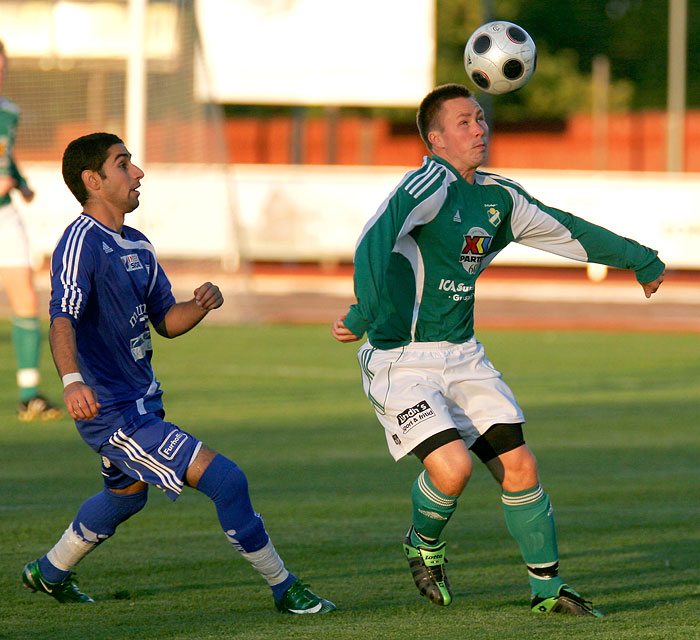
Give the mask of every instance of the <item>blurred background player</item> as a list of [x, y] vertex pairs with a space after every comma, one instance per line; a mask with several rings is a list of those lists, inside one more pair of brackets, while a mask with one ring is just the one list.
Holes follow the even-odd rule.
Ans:
[[93, 603], [92, 599], [77, 588], [72, 569], [83, 557], [115, 533], [117, 526], [146, 506], [148, 485], [155, 485], [174, 501], [186, 485], [197, 489], [214, 501], [219, 521], [228, 540], [260, 573], [272, 590], [275, 607], [281, 612], [300, 614], [333, 612], [336, 605], [315, 595], [284, 566], [267, 533], [260, 515], [252, 509], [246, 476], [236, 464], [164, 418], [161, 389], [151, 365], [152, 347], [149, 323], [165, 338], [183, 335], [224, 302], [219, 288], [208, 282], [197, 288], [189, 301], [176, 303], [169, 280], [157, 261], [153, 247], [142, 233], [124, 224], [125, 215], [138, 207], [143, 172], [134, 164], [122, 141], [112, 134], [95, 133], [70, 142], [63, 156], [63, 174], [66, 184], [85, 210], [67, 227], [52, 256], [52, 279], [50, 343], [55, 364], [64, 384], [64, 400], [81, 436], [102, 458], [103, 490], [85, 502], [57, 544], [44, 556], [27, 564], [22, 573], [23, 585], [52, 596], [60, 602]]
[[477, 276], [511, 240], [574, 259], [634, 270], [647, 298], [659, 288], [665, 270], [655, 251], [557, 209], [543, 205], [509, 179], [477, 170], [487, 157], [488, 128], [483, 111], [466, 87], [453, 84], [437, 87], [424, 98], [417, 113], [418, 130], [431, 155], [418, 170], [409, 172], [365, 227], [356, 247], [354, 280], [357, 302], [332, 325], [332, 335], [341, 342], [353, 342], [367, 332], [368, 340], [358, 352], [365, 391], [385, 431], [388, 446], [395, 461], [413, 453], [424, 465], [412, 489], [413, 521], [402, 545], [419, 592], [438, 605], [449, 605], [453, 597], [444, 567], [446, 543], [439, 539], [472, 472], [471, 450], [487, 467], [502, 489], [501, 499], [508, 529], [519, 545], [529, 575], [532, 611], [598, 617], [602, 615], [561, 579], [553, 508], [539, 481], [537, 462], [522, 436], [524, 416], [513, 395], [473, 335], [474, 289]]
[[41, 331], [38, 315], [38, 297], [33, 281], [28, 240], [23, 223], [11, 200], [11, 191], [15, 188], [26, 202], [31, 202], [35, 195], [19, 171], [13, 156], [13, 148], [20, 110], [13, 102], [2, 96], [2, 82], [8, 63], [4, 45], [0, 40], [0, 277], [12, 310], [12, 340], [16, 356], [17, 368], [16, 378], [19, 389], [18, 418], [23, 421], [58, 419], [63, 413], [39, 394], [39, 362]]

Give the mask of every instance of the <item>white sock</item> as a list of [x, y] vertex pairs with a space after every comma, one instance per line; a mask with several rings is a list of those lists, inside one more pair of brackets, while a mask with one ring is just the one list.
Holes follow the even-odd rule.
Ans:
[[97, 544], [87, 542], [74, 532], [71, 524], [66, 530], [61, 538], [51, 550], [45, 555], [51, 564], [60, 570], [65, 571], [69, 571], [84, 557], [97, 546]]
[[281, 583], [288, 577], [289, 573], [285, 568], [283, 562], [277, 553], [271, 541], [267, 541], [269, 542], [261, 549], [252, 553], [240, 552], [242, 556], [257, 570], [270, 586], [273, 586]]

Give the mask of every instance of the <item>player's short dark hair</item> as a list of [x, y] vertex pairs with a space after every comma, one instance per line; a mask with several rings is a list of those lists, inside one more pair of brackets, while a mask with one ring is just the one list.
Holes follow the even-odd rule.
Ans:
[[84, 170], [98, 171], [102, 176], [104, 162], [108, 156], [108, 149], [115, 144], [123, 144], [122, 140], [114, 134], [99, 132], [80, 137], [69, 143], [64, 152], [62, 162], [62, 174], [65, 183], [82, 206], [88, 201], [88, 192], [81, 177]]
[[425, 96], [421, 103], [417, 112], [416, 120], [418, 129], [421, 137], [430, 152], [432, 150], [432, 146], [428, 139], [428, 134], [439, 126], [438, 119], [443, 103], [449, 100], [462, 97], [467, 98], [472, 98], [472, 93], [466, 86], [458, 84], [452, 83], [438, 86]]

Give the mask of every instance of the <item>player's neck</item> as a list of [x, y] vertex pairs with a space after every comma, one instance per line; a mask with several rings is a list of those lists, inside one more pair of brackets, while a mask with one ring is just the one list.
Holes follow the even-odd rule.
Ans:
[[85, 205], [84, 212], [92, 217], [105, 226], [117, 233], [121, 233], [124, 223], [125, 213], [117, 209], [101, 203], [91, 203], [89, 200]]

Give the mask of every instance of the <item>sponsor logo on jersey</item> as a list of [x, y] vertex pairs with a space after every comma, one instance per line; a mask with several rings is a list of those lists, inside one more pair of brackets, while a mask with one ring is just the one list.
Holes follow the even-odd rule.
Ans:
[[146, 357], [148, 352], [152, 351], [152, 342], [150, 332], [150, 330], [147, 330], [137, 337], [130, 340], [130, 349], [135, 362]]
[[448, 279], [441, 279], [439, 286], [439, 290], [451, 293], [451, 299], [455, 301], [459, 301], [472, 299], [474, 294], [474, 286], [462, 282], [458, 282]]
[[129, 323], [132, 328], [136, 327], [138, 322], [147, 322], [148, 318], [147, 309], [147, 304], [140, 304], [136, 306], [136, 307], [134, 312], [130, 318]]
[[162, 457], [168, 460], [173, 460], [173, 459], [181, 447], [188, 438], [188, 435], [178, 430], [173, 430], [165, 439], [158, 449], [158, 451]]
[[422, 421], [435, 417], [435, 412], [424, 399], [415, 405], [406, 409], [397, 415], [398, 424], [404, 434]]
[[127, 271], [128, 272], [143, 269], [143, 266], [140, 262], [139, 258], [137, 254], [130, 254], [120, 257]]
[[473, 227], [467, 234], [463, 236], [464, 240], [461, 253], [459, 260], [463, 267], [468, 273], [473, 274], [477, 273], [484, 256], [487, 252], [491, 244], [493, 237], [480, 227]]
[[10, 166], [10, 150], [11, 152], [10, 142], [9, 138], [4, 136], [0, 136], [0, 168], [4, 169], [8, 169]]
[[102, 248], [105, 254], [108, 254], [113, 252], [113, 248], [106, 244], [107, 243], [103, 241], [102, 244]]

